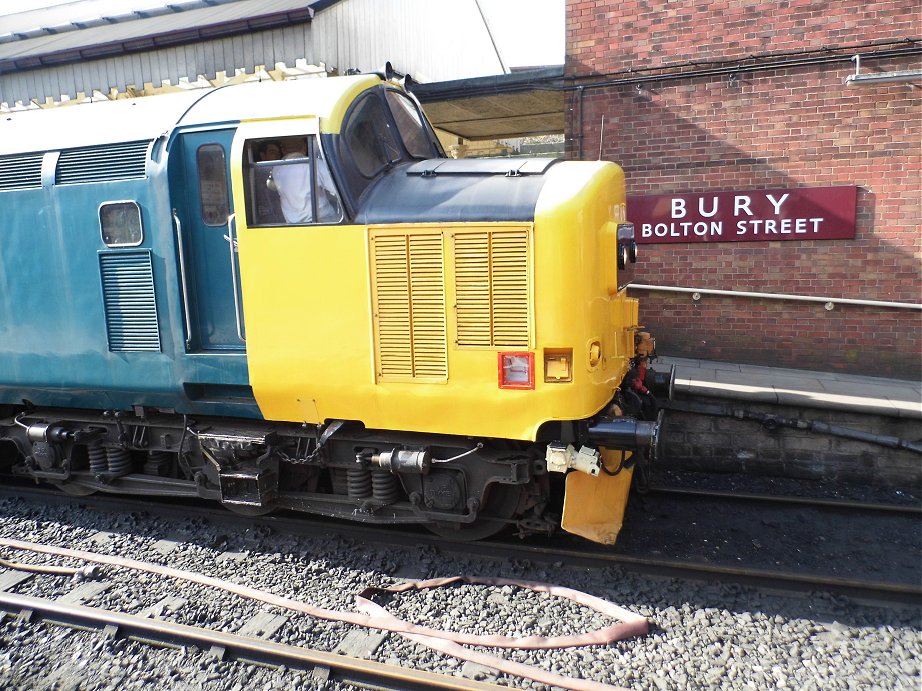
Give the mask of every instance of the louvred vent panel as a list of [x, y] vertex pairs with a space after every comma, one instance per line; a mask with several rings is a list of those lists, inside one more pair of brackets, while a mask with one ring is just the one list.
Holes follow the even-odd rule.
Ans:
[[372, 238], [373, 278], [373, 299], [378, 379], [444, 380], [448, 377], [443, 245], [441, 232], [424, 234], [380, 235]]
[[455, 278], [457, 301], [458, 345], [527, 348], [530, 334], [529, 283], [529, 231], [523, 228], [467, 233], [458, 233], [455, 237]]
[[132, 142], [72, 149], [62, 151], [58, 160], [55, 184], [75, 184], [144, 178], [146, 174], [147, 151], [151, 141]]

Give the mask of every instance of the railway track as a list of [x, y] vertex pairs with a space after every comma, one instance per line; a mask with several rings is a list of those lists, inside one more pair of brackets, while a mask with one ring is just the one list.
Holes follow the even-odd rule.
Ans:
[[[16, 489], [0, 488], [0, 496], [11, 493], [35, 501], [78, 502], [104, 510], [136, 512], [140, 509], [163, 517], [192, 516], [215, 523], [238, 528], [241, 520], [267, 526], [280, 534], [310, 536], [335, 534], [358, 542], [416, 547], [499, 559], [551, 563], [561, 562], [590, 569], [616, 568], [653, 577], [698, 580], [727, 585], [740, 585], [770, 592], [803, 593], [822, 591], [872, 606], [916, 604], [922, 597], [922, 582], [902, 583], [888, 580], [815, 573], [780, 566], [769, 568], [715, 562], [700, 558], [672, 558], [638, 550], [624, 551], [594, 544], [568, 536], [522, 540], [507, 536], [474, 543], [450, 540], [421, 529], [407, 528], [384, 528], [298, 515], [282, 514], [263, 516], [257, 519], [242, 518], [217, 506], [184, 502], [140, 500], [99, 494], [76, 499], [42, 487], [21, 487]], [[894, 511], [893, 507], [851, 502], [805, 499], [797, 497], [777, 497], [696, 490], [690, 491], [656, 488], [664, 496], [739, 502], [758, 501], [780, 505], [875, 513], [916, 515], [920, 512], [914, 507], [897, 507], [902, 511]]]
[[732, 501], [757, 502], [780, 505], [788, 505], [898, 514], [913, 516], [922, 516], [922, 505], [858, 501], [845, 499], [833, 499], [788, 495], [774, 495], [759, 493], [728, 491], [682, 487], [652, 486], [647, 490], [647, 494], [684, 497], [697, 497]]
[[[654, 623], [658, 635], [632, 638], [619, 645], [552, 651], [519, 651], [501, 656], [504, 661], [559, 671], [600, 687], [613, 683], [655, 689], [670, 664], [668, 688], [707, 684], [733, 667], [741, 688], [772, 686], [761, 665], [738, 655], [736, 640], [757, 640], [781, 657], [792, 639], [832, 670], [842, 664], [828, 657], [841, 649], [839, 629], [849, 626], [846, 654], [857, 668], [887, 666], [893, 689], [915, 673], [898, 667], [913, 648], [919, 589], [910, 584], [797, 572], [784, 565], [770, 569], [681, 559], [652, 550], [600, 549], [579, 539], [499, 540], [476, 543], [453, 542], [424, 531], [379, 529], [281, 514], [249, 519], [209, 505], [131, 499], [107, 494], [75, 498], [42, 487], [0, 487], [0, 512], [10, 524], [0, 537], [0, 556], [10, 558], [19, 539], [57, 544], [57, 553], [20, 552], [27, 563], [84, 567], [60, 548], [73, 545], [113, 560], [127, 554], [172, 569], [189, 569], [220, 578], [351, 611], [353, 596], [370, 583], [386, 584], [443, 574], [472, 573], [563, 583], [630, 603], [630, 612]], [[319, 620], [202, 584], [113, 569], [100, 560], [102, 572], [81, 583], [35, 577], [8, 588], [3, 582], [14, 572], [0, 570], [0, 632], [12, 645], [0, 654], [0, 674], [18, 674], [19, 685], [37, 680], [34, 669], [64, 670], [55, 678], [117, 687], [127, 678], [117, 670], [138, 667], [133, 679], [171, 675], [209, 689], [312, 686], [318, 674], [339, 691], [356, 686], [392, 689], [534, 687], [532, 682], [502, 676], [497, 667], [455, 657], [373, 628]], [[406, 621], [433, 625], [455, 635], [498, 631], [516, 636], [590, 630], [609, 621], [516, 591], [470, 586], [429, 595], [385, 596], [380, 602]], [[736, 632], [723, 644], [727, 661], [713, 669], [713, 627]], [[623, 537], [643, 532], [644, 519], [663, 510], [654, 506], [630, 516]], [[792, 679], [802, 672], [823, 688], [831, 679], [792, 663], [785, 673]], [[675, 498], [677, 516], [696, 512], [700, 495]], [[413, 669], [451, 675], [412, 681], [401, 674]], [[676, 661], [701, 655], [694, 674]], [[158, 619], [186, 626], [157, 633]], [[884, 630], [899, 638], [899, 644], [883, 646]], [[84, 677], [74, 666], [86, 660]], [[373, 677], [382, 664], [387, 678]]]
[[750, 587], [769, 592], [806, 593], [825, 591], [858, 603], [875, 606], [891, 604], [903, 605], [917, 603], [922, 597], [922, 586], [892, 583], [884, 581], [855, 579], [807, 574], [791, 571], [738, 567], [618, 554], [602, 555], [593, 550], [585, 550], [578, 547], [556, 547], [550, 552], [537, 547], [523, 551], [508, 543], [497, 545], [497, 554], [519, 553], [522, 557], [564, 559], [574, 565], [584, 565], [588, 568], [615, 567], [656, 577], [707, 581], [724, 585], [737, 585]]
[[[101, 630], [111, 639], [124, 635], [132, 640], [163, 645], [197, 645], [222, 661], [226, 656], [255, 663], [326, 670], [324, 682], [332, 679], [365, 687], [406, 690], [425, 689], [466, 689], [487, 691], [501, 687], [455, 676], [421, 671], [403, 665], [384, 664], [298, 645], [283, 644], [268, 640], [294, 617], [305, 615], [324, 621], [360, 627], [348, 630], [341, 645], [371, 653], [390, 631], [442, 654], [522, 678], [575, 691], [622, 691], [619, 687], [560, 674], [481, 651], [467, 649], [460, 644], [500, 648], [553, 649], [600, 644], [645, 634], [649, 625], [644, 617], [586, 593], [507, 579], [464, 577], [411, 582], [385, 587], [370, 586], [356, 595], [355, 611], [333, 610], [264, 590], [161, 563], [140, 561], [105, 552], [88, 552], [65, 547], [0, 537], [2, 550], [30, 555], [26, 562], [0, 561], [0, 612], [6, 611], [23, 623], [49, 622], [85, 629], [89, 626]], [[549, 637], [466, 633], [440, 630], [404, 620], [371, 601], [373, 595], [385, 596], [462, 584], [498, 587], [512, 586], [573, 601], [620, 622], [580, 634]], [[249, 600], [263, 607], [236, 633], [158, 619], [164, 611], [184, 617], [195, 616], [194, 605], [185, 612], [190, 585], [207, 587], [239, 598], [232, 606]], [[110, 590], [117, 591], [113, 597], [131, 609], [139, 606], [137, 595], [147, 594], [141, 585], [146, 574], [170, 580], [170, 595], [137, 614], [83, 605]], [[60, 579], [71, 575], [78, 583], [67, 593], [51, 598], [8, 592], [25, 583], [30, 588], [60, 590], [60, 584], [33, 583], [32, 578]], [[86, 562], [81, 568], [50, 563], [48, 559]], [[135, 598], [126, 600], [122, 591], [135, 591]], [[353, 632], [368, 631], [356, 641]], [[103, 580], [111, 569], [112, 582]], [[43, 562], [33, 563], [37, 555]]]
[[148, 644], [160, 646], [195, 645], [222, 659], [229, 657], [242, 662], [318, 670], [328, 678], [363, 688], [392, 689], [396, 691], [426, 691], [444, 689], [467, 691], [496, 691], [508, 688], [464, 678], [394, 666], [350, 656], [328, 652], [308, 647], [281, 644], [268, 640], [139, 616], [111, 610], [75, 604], [44, 598], [0, 592], [0, 609], [10, 616], [33, 623], [44, 622], [99, 631], [111, 639], [121, 636]]

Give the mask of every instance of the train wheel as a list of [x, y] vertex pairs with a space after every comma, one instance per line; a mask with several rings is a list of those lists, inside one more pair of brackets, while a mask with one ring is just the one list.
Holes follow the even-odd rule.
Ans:
[[499, 532], [510, 525], [507, 520], [514, 516], [524, 495], [524, 487], [520, 485], [492, 484], [488, 490], [488, 496], [484, 506], [480, 510], [480, 515], [489, 514], [489, 517], [478, 517], [473, 523], [433, 523], [425, 525], [427, 529], [439, 536], [460, 541], [473, 541], [485, 539]]
[[91, 495], [97, 492], [96, 489], [77, 482], [72, 482], [65, 481], [61, 482], [53, 482], [52, 484], [66, 494], [78, 497]]

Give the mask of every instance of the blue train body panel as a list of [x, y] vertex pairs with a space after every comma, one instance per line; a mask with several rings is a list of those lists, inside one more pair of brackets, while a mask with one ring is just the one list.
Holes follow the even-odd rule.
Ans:
[[[12, 173], [0, 177], [0, 207], [5, 222], [0, 240], [0, 403], [99, 409], [121, 409], [144, 406], [197, 414], [261, 417], [249, 388], [242, 314], [236, 307], [229, 219], [232, 213], [227, 159], [233, 128], [214, 133], [149, 136], [154, 132], [170, 132], [170, 123], [194, 101], [185, 97], [166, 106], [159, 125], [153, 113], [133, 124], [142, 138], [129, 142], [83, 140], [84, 146], [32, 152], [10, 157]], [[199, 189], [190, 184], [189, 166], [216, 162], [215, 179], [224, 180], [224, 192], [212, 190], [212, 196], [227, 205], [225, 210], [201, 209]], [[188, 281], [178, 274], [180, 243]], [[55, 142], [62, 134], [52, 131], [46, 141]], [[114, 135], [96, 132], [96, 138]]]

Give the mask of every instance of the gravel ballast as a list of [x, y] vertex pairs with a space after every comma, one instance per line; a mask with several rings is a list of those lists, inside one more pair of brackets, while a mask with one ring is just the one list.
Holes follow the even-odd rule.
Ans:
[[[480, 650], [567, 676], [637, 689], [919, 689], [922, 640], [919, 609], [867, 608], [825, 593], [772, 595], [741, 587], [643, 577], [614, 568], [591, 570], [566, 565], [470, 557], [430, 547], [415, 549], [343, 538], [282, 535], [245, 518], [232, 527], [193, 517], [171, 519], [142, 512], [122, 513], [90, 509], [75, 501], [44, 506], [21, 498], [0, 499], [0, 536], [147, 561], [201, 573], [328, 608], [352, 611], [355, 594], [370, 586], [389, 586], [399, 581], [469, 574], [548, 582], [599, 596], [650, 619], [649, 635], [606, 645], [554, 650]], [[169, 649], [43, 623], [26, 623], [7, 616], [0, 623], [0, 687], [22, 689], [352, 689], [313, 670], [279, 669], [222, 660], [196, 647]], [[393, 633], [384, 635], [342, 623], [322, 621], [199, 585], [105, 566], [100, 580], [112, 584], [85, 604], [138, 614], [172, 597], [173, 606], [161, 606], [160, 616], [172, 621], [234, 633], [264, 611], [285, 618], [271, 640], [342, 653], [364, 649], [374, 661], [460, 676], [525, 690], [549, 687], [434, 652]], [[611, 625], [613, 620], [577, 603], [513, 586], [461, 585], [380, 597], [378, 603], [412, 623], [476, 634], [565, 635]], [[11, 588], [11, 593], [60, 598], [80, 585], [65, 577], [35, 576]], [[26, 563], [84, 566], [71, 560], [3, 548], [2, 557]]]

